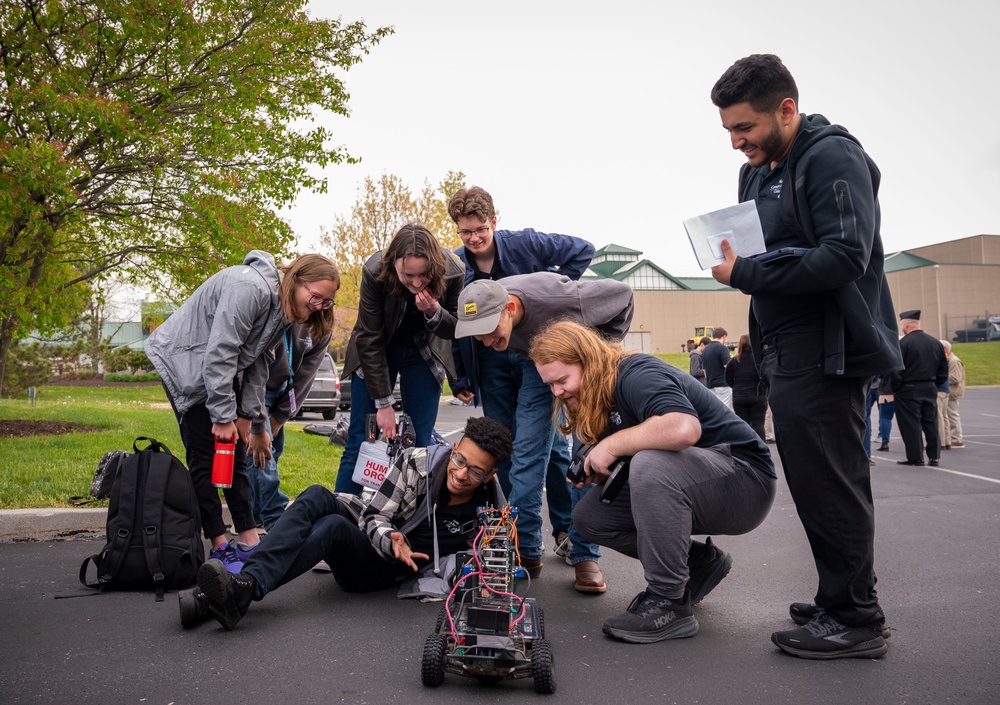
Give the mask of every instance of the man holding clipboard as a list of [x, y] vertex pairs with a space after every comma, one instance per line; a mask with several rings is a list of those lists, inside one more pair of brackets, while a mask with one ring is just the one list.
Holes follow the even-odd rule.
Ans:
[[711, 94], [733, 146], [748, 157], [739, 178], [739, 202], [754, 201], [762, 226], [767, 253], [762, 257], [738, 257], [727, 242], [720, 243], [724, 262], [711, 268], [714, 279], [752, 295], [749, 320], [753, 354], [769, 387], [778, 450], [793, 499], [810, 543], [819, 579], [814, 601], [791, 604], [790, 615], [802, 627], [772, 633], [772, 642], [782, 650], [805, 659], [878, 658], [887, 651], [884, 616], [874, 586], [874, 511], [862, 413], [866, 390], [873, 375], [902, 368], [893, 307], [885, 277], [878, 197], [880, 171], [851, 134], [818, 115], [799, 114], [796, 82], [776, 55], [753, 55], [737, 61], [716, 83]]

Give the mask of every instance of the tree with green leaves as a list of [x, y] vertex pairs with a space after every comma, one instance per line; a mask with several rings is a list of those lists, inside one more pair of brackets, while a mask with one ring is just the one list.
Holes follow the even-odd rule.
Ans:
[[31, 329], [50, 331], [65, 325], [88, 303], [92, 280], [114, 271], [160, 291], [170, 286], [185, 294], [219, 268], [239, 263], [249, 249], [264, 249], [288, 258], [294, 239], [289, 225], [276, 215], [303, 189], [324, 192], [327, 184], [312, 168], [353, 160], [343, 147], [331, 145], [331, 133], [313, 122], [318, 110], [347, 115], [348, 94], [342, 76], [391, 31], [391, 27], [369, 31], [363, 23], [311, 17], [307, 12], [308, 0], [0, 0], [0, 319], [0, 380], [11, 342]]

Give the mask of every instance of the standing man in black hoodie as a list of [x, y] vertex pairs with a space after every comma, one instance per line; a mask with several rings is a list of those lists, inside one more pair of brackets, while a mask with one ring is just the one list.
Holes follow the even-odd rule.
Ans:
[[888, 649], [884, 638], [885, 618], [875, 591], [874, 552], [874, 510], [862, 412], [867, 386], [873, 375], [902, 368], [894, 312], [884, 273], [884, 252], [880, 235], [879, 170], [855, 138], [820, 115], [799, 114], [796, 81], [775, 55], [751, 55], [734, 63], [714, 85], [711, 96], [734, 148], [743, 152], [748, 160], [739, 173], [739, 201], [755, 200], [769, 254], [788, 247], [785, 256], [764, 261], [736, 256], [725, 240], [721, 247], [726, 261], [712, 269], [714, 279], [752, 295], [749, 320], [753, 354], [769, 387], [779, 453], [789, 487], [810, 543], [819, 579], [814, 603], [792, 603], [789, 614], [800, 628], [772, 633], [772, 642], [784, 651], [805, 658], [881, 657]]

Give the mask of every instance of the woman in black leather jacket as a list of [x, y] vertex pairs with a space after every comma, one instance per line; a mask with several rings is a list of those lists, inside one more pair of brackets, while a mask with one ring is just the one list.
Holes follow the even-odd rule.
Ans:
[[362, 270], [358, 316], [347, 350], [343, 376], [351, 375], [351, 414], [347, 440], [337, 477], [336, 492], [360, 493], [362, 486], [352, 480], [360, 446], [367, 436], [365, 425], [368, 414], [376, 414], [377, 423], [385, 438], [394, 439], [396, 431], [393, 390], [399, 375], [403, 410], [413, 422], [416, 447], [430, 447], [443, 383], [446, 376], [455, 374], [451, 345], [454, 334], [458, 297], [464, 285], [465, 267], [456, 255], [442, 247], [427, 228], [411, 222], [400, 229], [385, 250], [369, 257]]

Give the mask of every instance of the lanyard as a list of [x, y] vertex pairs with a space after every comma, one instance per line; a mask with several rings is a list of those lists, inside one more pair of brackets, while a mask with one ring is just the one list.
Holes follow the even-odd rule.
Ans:
[[286, 327], [284, 330], [284, 336], [288, 365], [288, 370], [289, 376], [288, 385], [292, 387], [293, 381], [293, 362], [292, 339], [290, 327]]

